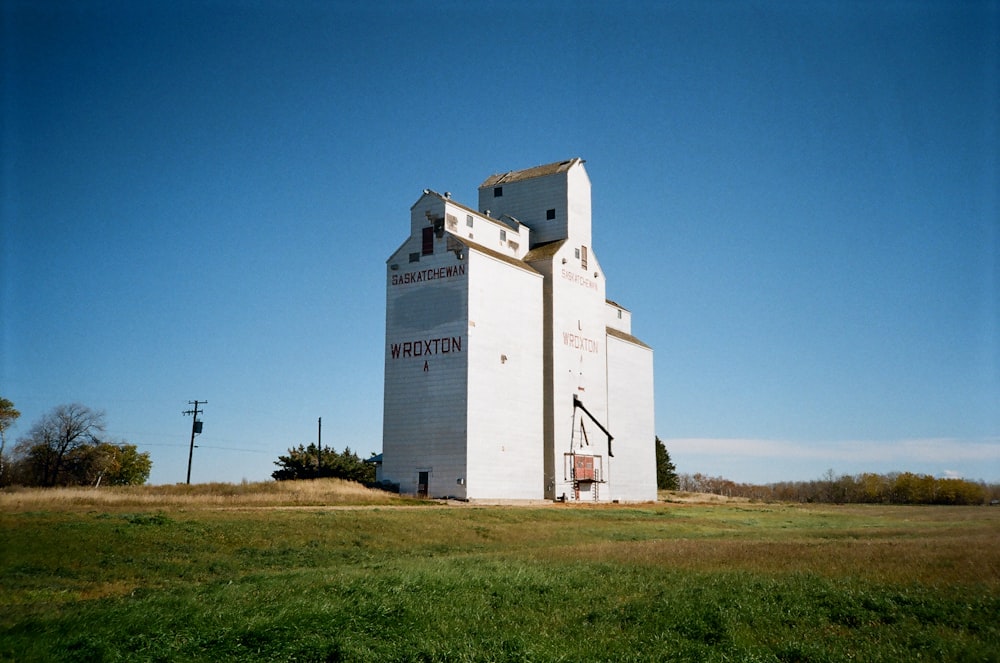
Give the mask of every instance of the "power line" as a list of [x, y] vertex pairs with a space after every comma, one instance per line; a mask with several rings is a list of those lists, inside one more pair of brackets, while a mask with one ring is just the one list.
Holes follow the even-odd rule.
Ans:
[[192, 428], [190, 443], [186, 483], [190, 485], [190, 480], [192, 461], [193, 457], [194, 439], [196, 435], [202, 433], [202, 422], [198, 420], [198, 415], [201, 411], [198, 409], [199, 403], [207, 405], [207, 401], [201, 401], [195, 400], [188, 403], [194, 405], [194, 409], [183, 412], [184, 415], [193, 415]]
[[198, 445], [198, 448], [208, 449], [225, 450], [244, 452], [248, 453], [271, 454], [272, 451], [255, 450], [251, 449], [238, 448], [219, 446]]

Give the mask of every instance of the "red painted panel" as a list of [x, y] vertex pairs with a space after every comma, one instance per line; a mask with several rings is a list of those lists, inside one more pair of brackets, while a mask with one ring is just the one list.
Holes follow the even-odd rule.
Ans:
[[578, 481], [591, 481], [595, 480], [594, 463], [594, 456], [575, 455], [574, 460], [574, 478]]

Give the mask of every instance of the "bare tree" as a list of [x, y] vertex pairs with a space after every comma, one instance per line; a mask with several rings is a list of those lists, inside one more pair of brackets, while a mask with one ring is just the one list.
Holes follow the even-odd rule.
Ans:
[[67, 462], [73, 451], [84, 445], [101, 443], [99, 434], [105, 432], [104, 413], [93, 410], [81, 404], [58, 405], [34, 425], [26, 438], [20, 439], [16, 449], [27, 457], [28, 463], [36, 477], [37, 485], [52, 486], [58, 482]]
[[13, 402], [6, 398], [0, 397], [0, 486], [4, 485], [4, 451], [6, 444], [6, 432], [8, 428], [12, 427], [21, 414], [14, 406]]

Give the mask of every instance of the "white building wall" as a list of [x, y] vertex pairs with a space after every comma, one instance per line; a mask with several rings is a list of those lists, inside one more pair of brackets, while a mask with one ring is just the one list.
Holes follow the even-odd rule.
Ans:
[[[587, 416], [573, 407], [573, 397], [577, 396], [593, 416], [607, 427], [607, 363], [605, 308], [605, 280], [593, 273], [601, 274], [595, 256], [589, 256], [586, 272], [575, 252], [576, 246], [567, 241], [552, 259], [551, 335], [549, 339], [552, 361], [551, 385], [552, 405], [550, 412], [552, 433], [550, 466], [555, 469], [552, 498], [572, 495], [572, 481], [564, 473], [564, 454], [569, 452], [573, 441], [580, 442], [580, 419]], [[607, 463], [606, 436], [586, 417], [583, 423], [590, 445], [586, 450], [587, 454], [602, 455]], [[599, 497], [602, 502], [610, 497], [605, 490]]]
[[[490, 211], [491, 216], [498, 217], [504, 214], [510, 215], [531, 228], [531, 241], [533, 246], [573, 236], [574, 241], [590, 246], [591, 240], [591, 195], [590, 182], [582, 163], [578, 162], [566, 171], [544, 176], [484, 186], [479, 189], [479, 212]], [[546, 212], [554, 209], [555, 218], [548, 221]], [[502, 195], [496, 196], [496, 188], [502, 189]]]
[[606, 321], [607, 326], [627, 334], [631, 334], [631, 312], [615, 303], [608, 301], [606, 309], [607, 316]]
[[387, 280], [383, 444], [383, 477], [399, 484], [401, 493], [416, 494], [418, 472], [429, 472], [429, 496], [462, 496], [463, 486], [454, 485], [454, 477], [465, 475], [468, 354], [468, 264], [447, 248], [446, 236], [434, 239], [434, 255], [421, 255], [418, 261], [409, 263], [409, 254], [423, 252], [420, 232], [406, 241], [387, 263]]
[[567, 202], [569, 210], [568, 229], [567, 236], [576, 243], [590, 247], [592, 243], [591, 202], [591, 184], [588, 176], [581, 163], [567, 172]]
[[446, 222], [446, 230], [459, 238], [473, 241], [489, 249], [514, 258], [521, 258], [527, 251], [531, 240], [530, 229], [526, 226], [480, 214], [456, 203], [450, 201], [441, 205]]
[[542, 417], [543, 413], [542, 373], [542, 275], [472, 250], [470, 254], [469, 303], [468, 457], [467, 498], [541, 499], [543, 495]]
[[613, 444], [614, 457], [611, 461], [609, 471], [611, 498], [622, 501], [656, 501], [656, 490], [653, 352], [647, 347], [610, 335], [607, 342], [608, 358], [608, 425], [615, 437]]

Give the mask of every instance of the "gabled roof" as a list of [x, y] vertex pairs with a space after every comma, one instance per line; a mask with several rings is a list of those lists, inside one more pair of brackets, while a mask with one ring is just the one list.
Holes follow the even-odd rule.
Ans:
[[572, 159], [515, 171], [509, 171], [505, 173], [492, 175], [483, 182], [479, 188], [491, 187], [507, 183], [520, 181], [567, 171], [574, 165], [578, 163], [585, 163], [582, 159], [576, 158]]
[[465, 205], [458, 202], [450, 197], [450, 194], [442, 194], [430, 189], [425, 189], [422, 194], [410, 207], [411, 210], [419, 204], [425, 197], [432, 197], [478, 215], [481, 215], [481, 213]]
[[449, 233], [451, 238], [469, 249], [483, 254], [526, 271], [537, 274], [539, 273], [524, 261], [488, 248], [482, 245], [454, 234]]
[[518, 232], [525, 225], [512, 216], [505, 214], [498, 217], [493, 217], [483, 212], [478, 211], [451, 198], [449, 194], [442, 194], [426, 188], [423, 193], [411, 207], [411, 211], [423, 200], [428, 197], [434, 198], [448, 204], [486, 219], [492, 222], [498, 223]]
[[634, 336], [611, 327], [606, 327], [606, 331], [608, 336], [614, 337], [634, 344], [651, 350], [652, 348]]
[[524, 256], [524, 262], [532, 262], [550, 258], [555, 255], [562, 246], [566, 243], [566, 239], [552, 241], [537, 245]]

